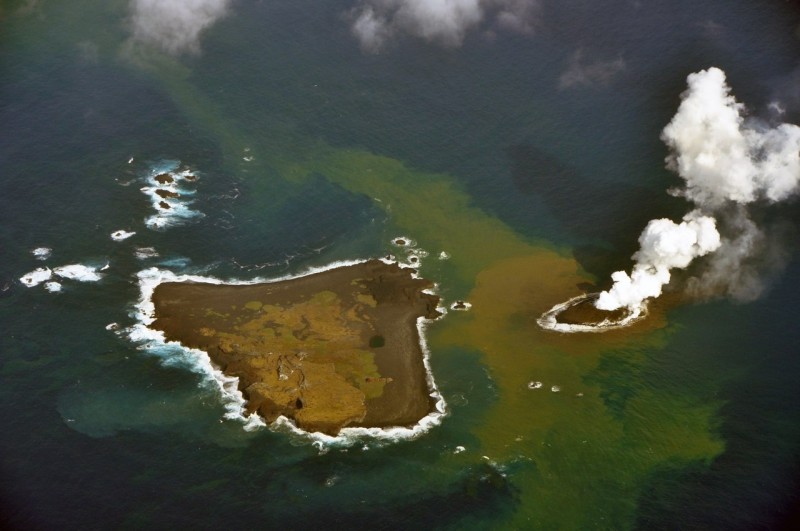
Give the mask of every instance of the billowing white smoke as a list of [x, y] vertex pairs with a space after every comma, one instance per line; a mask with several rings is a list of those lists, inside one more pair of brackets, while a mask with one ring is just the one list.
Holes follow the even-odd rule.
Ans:
[[526, 33], [531, 31], [539, 5], [539, 0], [364, 0], [352, 11], [353, 21], [352, 31], [359, 40], [364, 50], [372, 52], [378, 52], [386, 42], [396, 34], [405, 33], [449, 47], [457, 47], [462, 43], [467, 32], [488, 19], [500, 28]]
[[[800, 126], [784, 124], [771, 128], [743, 116], [744, 106], [734, 100], [721, 69], [711, 68], [688, 76], [688, 87], [677, 113], [663, 131], [662, 138], [671, 149], [666, 165], [677, 172], [686, 182], [685, 188], [674, 192], [692, 201], [698, 207], [679, 224], [666, 220], [652, 220], [639, 238], [641, 248], [633, 257], [636, 263], [630, 276], [623, 270], [612, 274], [613, 286], [601, 294], [594, 304], [600, 309], [640, 308], [645, 299], [659, 296], [670, 279], [669, 269], [687, 267], [694, 258], [713, 252], [705, 273], [689, 281], [690, 292], [708, 297], [712, 292], [729, 294], [743, 299], [754, 298], [764, 289], [753, 267], [749, 265], [755, 253], [764, 251], [766, 238], [749, 216], [745, 206], [756, 201], [778, 202], [796, 193], [800, 184]], [[724, 238], [719, 235], [716, 218], [721, 219], [731, 234]]]
[[609, 291], [602, 292], [595, 303], [597, 308], [605, 310], [613, 310], [623, 307], [637, 307], [644, 299], [660, 296], [663, 286], [670, 281], [670, 269], [687, 267], [694, 258], [705, 255], [718, 249], [721, 244], [720, 235], [716, 228], [716, 222], [714, 218], [702, 215], [698, 209], [686, 215], [681, 223], [677, 224], [668, 219], [651, 220], [639, 237], [640, 249], [633, 257], [637, 262], [630, 275], [623, 271], [618, 271], [611, 275], [615, 283]]
[[198, 53], [200, 36], [203, 31], [210, 27], [227, 13], [231, 0], [131, 0], [130, 5], [133, 37], [135, 41], [155, 46], [172, 55], [184, 53]]
[[790, 124], [782, 124], [775, 128], [769, 128], [753, 122], [746, 124], [743, 116], [744, 106], [734, 100], [725, 81], [725, 73], [716, 67], [687, 76], [688, 89], [676, 115], [663, 131], [662, 138], [674, 152], [667, 158], [668, 167], [676, 171], [687, 183], [681, 194], [704, 208], [715, 209], [730, 201], [746, 204], [763, 197], [772, 201], [783, 200], [796, 191], [800, 180], [800, 127]]

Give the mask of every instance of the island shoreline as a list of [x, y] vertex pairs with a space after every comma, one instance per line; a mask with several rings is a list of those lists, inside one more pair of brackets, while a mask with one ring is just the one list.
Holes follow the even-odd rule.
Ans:
[[[205, 350], [192, 347], [171, 339], [163, 331], [152, 326], [157, 317], [153, 297], [158, 286], [167, 283], [195, 283], [219, 286], [251, 286], [301, 280], [307, 277], [342, 268], [362, 266], [370, 260], [337, 261], [322, 267], [309, 268], [301, 273], [272, 279], [256, 278], [249, 280], [230, 279], [226, 280], [208, 276], [175, 273], [157, 268], [151, 268], [138, 272], [140, 298], [132, 315], [138, 322], [127, 330], [128, 339], [140, 344], [141, 349], [158, 354], [158, 351], [179, 349], [195, 361], [193, 370], [204, 375], [206, 381], [216, 385], [227, 410], [225, 417], [243, 422], [245, 430], [253, 430], [268, 425], [258, 414], [247, 414], [247, 402], [240, 388], [239, 378], [225, 373]], [[425, 390], [428, 400], [427, 413], [413, 423], [345, 426], [335, 434], [302, 430], [295, 421], [281, 415], [268, 426], [274, 431], [285, 431], [324, 444], [341, 444], [366, 438], [390, 440], [415, 438], [440, 423], [447, 412], [447, 406], [435, 382], [430, 364], [430, 353], [425, 335], [427, 326], [445, 314], [444, 308], [437, 307], [438, 317], [417, 317], [414, 329], [416, 336], [416, 349], [421, 360]], [[413, 279], [419, 278], [412, 266], [381, 258], [383, 264], [409, 269]], [[432, 290], [425, 288], [423, 292], [432, 295]], [[161, 356], [167, 358], [171, 355], [167, 353]]]

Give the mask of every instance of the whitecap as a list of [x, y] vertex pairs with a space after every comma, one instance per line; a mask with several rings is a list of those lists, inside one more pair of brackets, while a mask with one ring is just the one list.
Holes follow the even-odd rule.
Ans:
[[450, 308], [455, 311], [465, 311], [469, 310], [472, 306], [472, 304], [468, 302], [462, 300], [458, 300], [451, 304]]
[[[193, 202], [189, 197], [195, 194], [195, 190], [187, 186], [198, 181], [198, 173], [188, 169], [178, 170], [180, 161], [162, 161], [159, 165], [153, 166], [147, 178], [148, 186], [144, 186], [140, 190], [149, 197], [155, 213], [145, 219], [145, 225], [152, 230], [165, 230], [171, 227], [183, 225], [194, 219], [204, 217], [203, 213], [190, 207]], [[158, 182], [157, 177], [165, 174], [169, 176], [169, 182]]]
[[57, 267], [52, 270], [54, 274], [62, 278], [84, 282], [93, 282], [101, 279], [102, 275], [98, 273], [96, 267], [79, 264], [71, 264], [69, 265]]
[[528, 389], [534, 390], [537, 389], [541, 388], [543, 385], [543, 383], [539, 381], [530, 381], [527, 385]]
[[155, 248], [151, 247], [137, 247], [134, 251], [134, 256], [140, 260], [144, 260], [149, 258], [158, 257], [159, 255]]
[[52, 276], [53, 272], [48, 268], [37, 268], [37, 269], [24, 275], [19, 279], [22, 283], [28, 287], [33, 287], [38, 285], [49, 280]]
[[174, 257], [158, 262], [158, 265], [165, 267], [181, 268], [185, 268], [191, 263], [191, 259], [187, 257]]
[[400, 236], [392, 239], [391, 242], [394, 246], [401, 247], [410, 247], [412, 248], [416, 246], [416, 242], [413, 240], [405, 236]]
[[111, 239], [115, 241], [122, 241], [131, 237], [137, 233], [134, 231], [126, 231], [121, 229], [111, 233]]
[[44, 288], [49, 292], [59, 292], [62, 290], [62, 286], [59, 282], [53, 281], [49, 281], [44, 284]]
[[32, 250], [31, 253], [37, 260], [42, 260], [42, 261], [46, 260], [50, 257], [52, 253], [52, 249], [47, 247], [39, 247]]

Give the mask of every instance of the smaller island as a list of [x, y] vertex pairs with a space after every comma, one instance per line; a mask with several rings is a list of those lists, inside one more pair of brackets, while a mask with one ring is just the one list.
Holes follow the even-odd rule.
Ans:
[[647, 316], [648, 312], [646, 304], [636, 308], [622, 308], [612, 311], [597, 309], [594, 303], [598, 299], [599, 293], [587, 293], [575, 297], [554, 306], [540, 317], [537, 322], [543, 329], [565, 333], [594, 332], [605, 332], [627, 327]]
[[269, 423], [284, 415], [305, 431], [336, 435], [343, 427], [373, 427], [412, 426], [436, 409], [417, 326], [418, 318], [437, 319], [439, 298], [425, 291], [434, 284], [414, 276], [414, 270], [376, 259], [291, 279], [257, 284], [218, 284], [191, 282], [163, 282], [153, 290], [154, 320], [150, 327], [163, 331], [167, 339], [207, 352], [213, 363], [227, 375], [237, 377], [249, 412], [256, 412]]

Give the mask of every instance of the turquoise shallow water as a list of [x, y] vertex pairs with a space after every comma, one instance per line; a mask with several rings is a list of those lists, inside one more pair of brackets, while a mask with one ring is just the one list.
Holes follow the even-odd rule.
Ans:
[[[678, 179], [662, 167], [666, 149], [658, 134], [674, 113], [688, 73], [714, 64], [726, 70], [735, 94], [761, 117], [776, 98], [787, 107], [783, 120], [800, 123], [796, 76], [800, 11], [784, 2], [625, 3], [543, 2], [541, 25], [532, 36], [470, 34], [462, 47], [450, 51], [406, 38], [377, 56], [361, 53], [342, 16], [352, 2], [240, 2], [202, 38], [203, 54], [143, 67], [124, 59], [126, 2], [45, 2], [26, 13], [21, 2], [9, 2], [0, 19], [0, 305], [0, 394], [0, 505], [4, 522], [17, 528], [319, 527], [320, 523], [381, 528], [663, 528], [742, 529], [788, 527], [796, 516], [798, 465], [798, 286], [796, 201], [764, 213], [765, 220], [786, 228], [786, 265], [765, 297], [748, 305], [723, 301], [678, 307], [668, 314], [666, 329], [624, 344], [594, 348], [561, 342], [530, 365], [497, 355], [502, 348], [536, 348], [517, 339], [532, 322], [522, 310], [484, 334], [455, 341], [449, 333], [472, 317], [452, 315], [432, 328], [432, 369], [451, 413], [440, 426], [418, 440], [382, 445], [371, 442], [323, 451], [284, 433], [243, 431], [240, 423], [221, 419], [226, 410], [215, 390], [178, 357], [166, 361], [104, 328], [112, 321], [127, 327], [138, 292], [134, 274], [147, 265], [226, 278], [276, 277], [334, 261], [390, 253], [390, 238], [407, 232], [414, 207], [383, 187], [390, 177], [361, 175], [368, 153], [399, 161], [409, 170], [396, 178], [424, 196], [467, 197], [454, 218], [411, 235], [432, 253], [422, 268], [446, 297], [467, 296], [479, 283], [463, 270], [491, 271], [493, 243], [475, 229], [470, 254], [438, 246], [437, 233], [457, 233], [463, 221], [491, 223], [499, 241], [512, 235], [531, 249], [556, 247], [599, 280], [628, 263], [641, 227], [653, 216], [681, 216], [687, 205], [663, 192]], [[141, 188], [154, 168], [170, 159], [197, 171], [192, 207], [203, 215], [165, 231], [148, 230], [143, 221], [155, 211]], [[29, 252], [40, 245], [54, 249], [48, 266], [78, 263], [110, 266], [99, 283], [64, 282], [61, 294], [23, 286], [18, 277], [42, 265]], [[624, 58], [625, 68], [607, 84], [559, 88], [559, 78], [578, 49], [596, 60]], [[513, 381], [552, 374], [566, 389], [534, 403]], [[563, 405], [580, 387], [588, 411]], [[338, 156], [346, 150], [360, 150], [342, 173]], [[141, 261], [133, 251], [149, 246], [161, 255]], [[138, 233], [116, 243], [108, 235], [119, 228]], [[593, 436], [605, 445], [585, 452], [582, 441]], [[601, 435], [619, 430], [631, 434], [607, 441]], [[293, 176], [290, 164], [302, 166], [308, 177]], [[451, 261], [434, 259], [441, 249], [453, 255]], [[505, 440], [525, 435], [519, 449]], [[382, 196], [402, 202], [387, 207]]]

